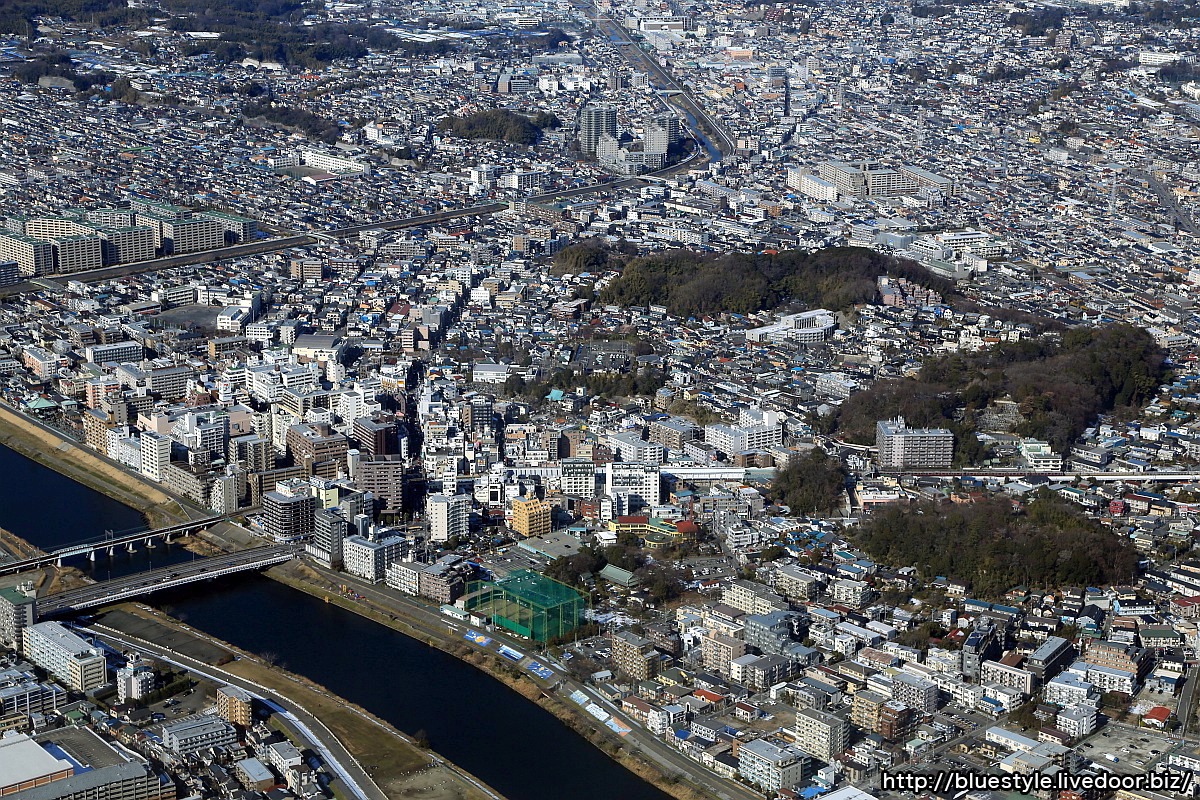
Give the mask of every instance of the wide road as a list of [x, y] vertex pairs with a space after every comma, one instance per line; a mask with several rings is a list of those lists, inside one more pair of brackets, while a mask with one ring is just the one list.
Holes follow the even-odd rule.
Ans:
[[[630, 723], [631, 732], [621, 738], [579, 709], [581, 719], [623, 744], [625, 748], [653, 761], [667, 775], [676, 774], [708, 794], [723, 800], [761, 800], [762, 796], [745, 786], [723, 778], [673, 748], [636, 723]], [[336, 573], [306, 562], [332, 584], [345, 584], [375, 605], [393, 613], [401, 620], [430, 637], [456, 644], [461, 643], [465, 627], [414, 598], [361, 581], [344, 573]], [[575, 690], [582, 691], [594, 703], [611, 711], [620, 711], [589, 687], [571, 678], [565, 669], [547, 654], [533, 654], [529, 641], [509, 637], [501, 631], [489, 631], [488, 636], [554, 668], [557, 672], [549, 681], [543, 681], [527, 671], [522, 672], [550, 692], [557, 692], [567, 707], [576, 706], [568, 697]]]
[[37, 604], [39, 614], [45, 616], [70, 610], [91, 607], [217, 576], [241, 568], [250, 569], [261, 562], [280, 561], [293, 557], [298, 549], [293, 544], [260, 547], [217, 556], [199, 557], [195, 561], [180, 563], [98, 583], [40, 598]]

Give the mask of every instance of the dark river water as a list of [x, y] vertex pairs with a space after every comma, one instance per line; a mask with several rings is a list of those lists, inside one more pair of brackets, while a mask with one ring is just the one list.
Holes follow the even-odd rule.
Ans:
[[[204, 632], [252, 652], [274, 654], [281, 665], [320, 684], [410, 734], [424, 730], [431, 747], [512, 800], [668, 800], [666, 795], [622, 768], [545, 711], [478, 670], [442, 652], [346, 611], [256, 574], [245, 574], [153, 595], [146, 599]], [[137, 512], [0, 446], [0, 498], [0, 525], [45, 549], [143, 525]], [[100, 557], [91, 566], [98, 579], [194, 557], [179, 547]], [[68, 562], [86, 570], [86, 558]]]

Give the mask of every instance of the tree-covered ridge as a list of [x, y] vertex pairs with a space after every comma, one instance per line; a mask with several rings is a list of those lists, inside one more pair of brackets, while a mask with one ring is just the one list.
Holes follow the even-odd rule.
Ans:
[[331, 144], [338, 140], [341, 130], [335, 122], [298, 107], [273, 103], [268, 101], [248, 103], [243, 109], [243, 116], [249, 119], [262, 119], [282, 126], [299, 129], [311, 138]]
[[973, 596], [996, 599], [1014, 586], [1055, 587], [1070, 585], [1102, 586], [1131, 581], [1139, 555], [1128, 542], [1082, 514], [1068, 502], [1046, 491], [1021, 509], [1007, 497], [993, 497], [974, 504], [961, 504], [925, 502], [907, 505], [890, 505], [878, 510], [860, 526], [850, 531], [851, 540], [876, 560], [895, 567], [914, 566], [923, 581], [942, 576], [969, 582]]
[[475, 113], [464, 117], [448, 116], [439, 121], [437, 127], [439, 131], [448, 132], [458, 137], [468, 139], [482, 139], [528, 145], [535, 144], [541, 137], [543, 129], [559, 127], [561, 123], [555, 115], [544, 112], [540, 112], [531, 117], [519, 114], [503, 109], [494, 109]]
[[32, 20], [39, 16], [56, 16], [101, 26], [118, 25], [136, 25], [144, 23], [148, 18], [146, 10], [129, 8], [124, 0], [5, 0], [0, 6], [0, 32], [24, 36], [32, 34]]
[[[885, 380], [843, 402], [835, 422], [844, 438], [865, 444], [874, 440], [876, 421], [902, 415], [911, 426], [952, 427], [969, 447], [974, 440], [971, 425], [976, 412], [1005, 397], [1015, 401], [1024, 419], [1013, 433], [1046, 440], [1061, 453], [1101, 414], [1127, 407], [1136, 407], [1152, 399], [1165, 376], [1164, 354], [1146, 331], [1124, 323], [1096, 328], [1079, 328], [1058, 336], [1043, 336], [1020, 342], [1003, 343], [976, 353], [956, 353], [927, 361], [916, 379]], [[973, 454], [963, 453], [968, 462]]]
[[898, 259], [861, 247], [834, 247], [812, 253], [797, 250], [768, 253], [706, 254], [680, 248], [635, 259], [625, 266], [620, 276], [605, 288], [600, 299], [605, 303], [629, 306], [665, 305], [671, 313], [682, 317], [727, 312], [747, 314], [771, 309], [790, 302], [838, 310], [878, 299], [876, 279], [885, 274], [902, 277], [945, 294], [954, 293], [953, 283], [934, 277], [914, 262]]

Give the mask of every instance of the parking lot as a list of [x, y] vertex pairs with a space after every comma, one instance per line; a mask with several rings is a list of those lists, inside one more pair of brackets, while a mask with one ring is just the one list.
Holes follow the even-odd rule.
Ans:
[[[1128, 774], [1138, 774], [1152, 770], [1155, 763], [1163, 757], [1178, 741], [1153, 731], [1116, 725], [1110, 723], [1079, 746], [1078, 751], [1084, 756], [1119, 773]], [[1108, 753], [1118, 759], [1115, 763], [1106, 757]]]

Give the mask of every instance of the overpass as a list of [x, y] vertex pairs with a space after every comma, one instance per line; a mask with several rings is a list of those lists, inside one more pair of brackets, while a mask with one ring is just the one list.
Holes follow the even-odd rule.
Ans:
[[65, 558], [87, 555], [94, 561], [96, 551], [107, 550], [109, 555], [113, 555], [118, 547], [122, 547], [131, 552], [140, 544], [145, 543], [153, 547], [156, 540], [169, 541], [171, 537], [196, 531], [227, 519], [223, 516], [211, 516], [164, 528], [108, 535], [95, 539], [64, 546], [42, 556], [0, 564], [0, 575], [11, 574], [52, 564], [60, 565]]
[[203, 558], [122, 577], [51, 595], [37, 599], [38, 616], [46, 617], [108, 604], [162, 590], [249, 570], [255, 570], [288, 561], [299, 552], [294, 544], [259, 547], [228, 554]]

